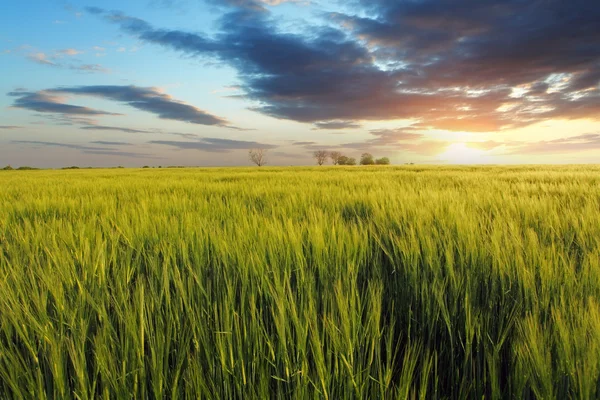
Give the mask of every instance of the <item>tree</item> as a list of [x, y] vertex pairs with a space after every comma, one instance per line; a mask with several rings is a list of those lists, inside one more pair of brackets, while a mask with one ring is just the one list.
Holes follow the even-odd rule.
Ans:
[[342, 156], [343, 156], [341, 152], [337, 151], [331, 151], [329, 154], [329, 156], [334, 166], [335, 165], [339, 165], [339, 161]]
[[390, 161], [388, 157], [383, 157], [375, 160], [375, 164], [380, 165], [389, 165], [390, 163]]
[[255, 164], [259, 167], [260, 167], [267, 164], [266, 156], [267, 152], [267, 149], [259, 148], [255, 149], [250, 149], [249, 152], [249, 159]]
[[338, 165], [356, 165], [356, 160], [353, 158], [341, 155], [338, 160]]
[[316, 151], [313, 153], [313, 157], [316, 159], [317, 163], [319, 166], [323, 165], [329, 156], [329, 154], [327, 151], [323, 150], [318, 150], [320, 151]]
[[373, 156], [369, 153], [364, 153], [361, 155], [360, 164], [363, 165], [374, 165], [375, 163]]

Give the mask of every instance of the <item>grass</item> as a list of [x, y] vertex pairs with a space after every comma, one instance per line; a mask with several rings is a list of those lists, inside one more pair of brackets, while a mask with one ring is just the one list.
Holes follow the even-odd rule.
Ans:
[[600, 399], [600, 166], [535, 167], [404, 167], [395, 167], [21, 171], [0, 171], [0, 398], [100, 398], [313, 399], [569, 398]]

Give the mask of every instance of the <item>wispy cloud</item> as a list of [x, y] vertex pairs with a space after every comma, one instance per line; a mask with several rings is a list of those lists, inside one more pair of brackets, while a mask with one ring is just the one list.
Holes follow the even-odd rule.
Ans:
[[[160, 158], [151, 154], [128, 152], [123, 151], [110, 147], [101, 147], [67, 143], [43, 141], [32, 141], [21, 140], [17, 141], [13, 141], [10, 143], [39, 147], [58, 147], [78, 150], [86, 154], [126, 157], [131, 158]], [[106, 145], [107, 144], [116, 145], [117, 142], [97, 142], [97, 143]], [[123, 145], [122, 143], [118, 143], [118, 145]]]
[[107, 141], [93, 141], [89, 143], [96, 144], [106, 145], [113, 146], [131, 146], [134, 144], [125, 142]]
[[68, 48], [66, 49], [58, 50], [57, 53], [62, 55], [73, 56], [81, 54], [85, 53], [84, 52], [73, 48]]
[[200, 138], [199, 140], [191, 142], [155, 140], [147, 143], [169, 146], [181, 149], [190, 149], [211, 152], [217, 152], [224, 153], [236, 150], [245, 150], [253, 148], [273, 149], [279, 146], [251, 141], [245, 141], [217, 138]]
[[330, 130], [353, 129], [361, 128], [361, 124], [351, 120], [334, 120], [332, 121], [320, 121], [314, 123], [315, 130], [323, 130], [327, 129]]
[[58, 64], [53, 61], [50, 60], [48, 56], [44, 53], [40, 52], [36, 53], [30, 54], [26, 57], [32, 61], [39, 64], [52, 66], [56, 67], [59, 66]]

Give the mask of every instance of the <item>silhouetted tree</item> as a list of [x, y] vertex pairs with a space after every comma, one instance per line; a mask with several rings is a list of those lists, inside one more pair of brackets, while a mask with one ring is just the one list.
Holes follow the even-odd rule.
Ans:
[[373, 156], [369, 153], [364, 153], [361, 155], [360, 164], [363, 165], [374, 165], [375, 163]]
[[259, 167], [266, 165], [267, 161], [266, 159], [267, 149], [258, 148], [256, 149], [250, 149], [249, 152], [249, 157], [251, 161]]
[[331, 160], [333, 165], [339, 165], [339, 160], [341, 156], [342, 158], [342, 153], [338, 151], [332, 151], [330, 152], [329, 153], [329, 157]]
[[315, 151], [313, 154], [313, 156], [316, 160], [318, 165], [320, 166], [324, 164], [327, 159], [329, 155], [329, 154], [327, 151], [323, 150], [318, 150], [320, 151]]
[[375, 160], [375, 164], [380, 165], [389, 165], [390, 163], [390, 161], [388, 157], [383, 157]]
[[356, 165], [356, 160], [353, 158], [341, 155], [338, 160], [338, 165]]

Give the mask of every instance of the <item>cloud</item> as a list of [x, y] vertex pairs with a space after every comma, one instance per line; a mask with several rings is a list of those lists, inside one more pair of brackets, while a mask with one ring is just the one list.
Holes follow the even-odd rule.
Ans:
[[247, 150], [253, 148], [273, 149], [279, 146], [250, 141], [245, 141], [217, 138], [203, 138], [192, 142], [155, 140], [147, 143], [162, 145], [174, 147], [181, 149], [191, 149], [210, 152], [218, 152], [223, 153], [235, 150]]
[[269, 153], [270, 155], [279, 157], [288, 158], [306, 159], [309, 157], [305, 154], [292, 153], [288, 152], [276, 151], [275, 152], [271, 152]]
[[51, 61], [48, 56], [44, 53], [40, 52], [36, 53], [30, 54], [26, 57], [30, 60], [36, 63], [44, 65], [54, 66], [55, 67], [59, 65], [52, 61]]
[[115, 131], [119, 131], [127, 133], [154, 133], [153, 131], [136, 129], [123, 127], [110, 126], [106, 126], [90, 124], [88, 125], [83, 126], [79, 129], [88, 130], [94, 130]]
[[292, 145], [297, 146], [307, 146], [316, 145], [317, 143], [318, 142], [310, 141], [296, 141], [292, 143]]
[[106, 145], [113, 146], [132, 146], [133, 144], [125, 142], [104, 141], [103, 141], [94, 141], [89, 143], [96, 144]]
[[159, 159], [163, 157], [158, 157], [154, 155], [142, 153], [127, 152], [123, 151], [116, 150], [110, 149], [112, 150], [84, 150], [83, 153], [88, 154], [96, 155], [111, 156], [125, 157], [130, 158]]
[[586, 134], [552, 140], [526, 143], [519, 142], [509, 143], [508, 146], [511, 147], [505, 154], [562, 154], [594, 150], [600, 150], [600, 134], [594, 133]]
[[90, 86], [62, 87], [47, 90], [48, 92], [69, 95], [84, 95], [102, 98], [126, 104], [137, 109], [155, 114], [162, 119], [175, 120], [195, 124], [224, 126], [229, 127], [225, 119], [215, 116], [193, 106], [177, 100], [155, 88], [148, 87], [126, 86]]
[[15, 91], [7, 93], [9, 96], [16, 97], [12, 107], [30, 110], [40, 112], [55, 113], [73, 115], [122, 115], [120, 114], [107, 112], [86, 107], [67, 104], [63, 103], [63, 98], [58, 95], [49, 91], [30, 92], [26, 91]]
[[71, 69], [86, 72], [88, 72], [110, 73], [109, 69], [105, 68], [99, 64], [83, 64], [79, 65], [74, 65], [69, 68]]
[[23, 128], [21, 126], [5, 125], [0, 125], [0, 130], [10, 130], [19, 129]]
[[[27, 55], [26, 58], [35, 63], [48, 66], [76, 70], [85, 72], [104, 73], [108, 73], [111, 71], [99, 64], [78, 64], [59, 62], [59, 60], [65, 57], [75, 56], [84, 52], [73, 48], [68, 48], [56, 51], [52, 54], [49, 55], [43, 52], [32, 53]], [[29, 47], [24, 48], [28, 49]]]
[[[162, 46], [194, 57], [215, 59], [236, 69], [246, 98], [255, 102], [252, 110], [278, 118], [310, 123], [325, 121], [358, 121], [408, 119], [420, 121], [414, 127], [487, 132], [524, 126], [548, 119], [600, 118], [600, 52], [595, 44], [600, 42], [600, 31], [596, 29], [600, 14], [600, 4], [592, 4], [587, 0], [516, 1], [432, 0], [410, 1], [382, 0], [359, 0], [355, 15], [334, 14], [328, 15], [328, 22], [337, 22], [338, 26], [307, 26], [304, 32], [291, 33], [280, 29], [263, 2], [231, 0], [223, 2], [229, 11], [221, 18], [218, 34], [212, 36], [180, 30], [159, 29], [138, 18], [96, 9], [89, 10], [120, 26], [122, 30], [144, 42]], [[515, 90], [530, 88], [517, 97]]]
[[[21, 140], [17, 141], [11, 141], [11, 143], [41, 147], [59, 147], [78, 150], [86, 154], [127, 157], [132, 158], [157, 158], [156, 156], [149, 154], [129, 152], [125, 152], [109, 147], [99, 147], [75, 144], [55, 142], [39, 141], [30, 141]], [[101, 144], [107, 144], [112, 142], [95, 142]], [[121, 142], [119, 145], [123, 145]]]
[[92, 96], [123, 103], [140, 110], [152, 113], [163, 119], [175, 120], [194, 124], [207, 125], [213, 125], [238, 129], [227, 124], [226, 120], [208, 113], [193, 106], [177, 100], [155, 88], [131, 86], [79, 86], [75, 87], [63, 87], [48, 89], [39, 92], [17, 91], [8, 94], [17, 98], [12, 107], [27, 109], [42, 112], [48, 112], [72, 115], [122, 115], [79, 106], [64, 104], [64, 96], [72, 95]]
[[82, 54], [85, 52], [72, 48], [66, 48], [68, 49], [63, 49], [58, 51], [57, 53], [63, 55], [72, 56], [80, 54]]
[[10, 143], [20, 144], [24, 144], [40, 146], [59, 147], [74, 149], [79, 150], [101, 150], [108, 151], [112, 148], [100, 147], [95, 147], [84, 145], [73, 144], [56, 142], [40, 141], [15, 140]]
[[314, 130], [322, 130], [327, 129], [332, 130], [349, 129], [353, 129], [360, 128], [362, 125], [351, 120], [333, 120], [331, 121], [319, 121], [314, 123], [315, 126]]

